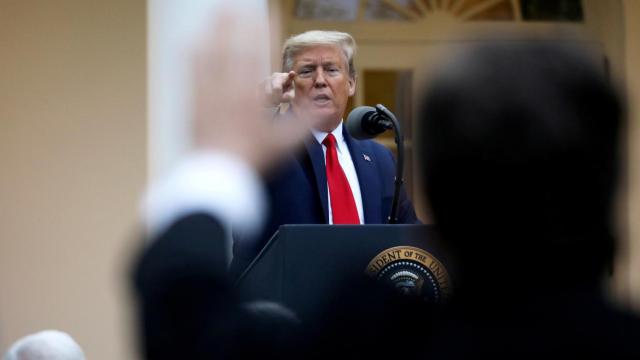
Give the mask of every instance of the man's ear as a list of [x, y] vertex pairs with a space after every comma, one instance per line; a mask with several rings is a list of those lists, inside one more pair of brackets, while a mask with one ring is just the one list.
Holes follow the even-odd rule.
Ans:
[[354, 95], [355, 94], [356, 86], [356, 81], [355, 77], [349, 77], [348, 84], [348, 94], [350, 97]]

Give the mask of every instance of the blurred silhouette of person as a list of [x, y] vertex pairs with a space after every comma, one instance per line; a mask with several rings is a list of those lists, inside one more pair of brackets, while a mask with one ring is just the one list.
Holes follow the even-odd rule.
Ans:
[[85, 356], [81, 348], [69, 334], [56, 330], [46, 330], [25, 336], [14, 343], [4, 356], [4, 360], [84, 360]]
[[[394, 192], [395, 161], [391, 152], [384, 146], [371, 140], [359, 140], [352, 138], [342, 125], [349, 98], [355, 94], [356, 84], [356, 70], [354, 64], [356, 44], [351, 35], [342, 32], [314, 30], [292, 36], [284, 44], [282, 54], [282, 73], [274, 73], [264, 83], [265, 101], [267, 105], [276, 107], [286, 102], [291, 106], [285, 116], [314, 122], [302, 151], [284, 157], [283, 163], [267, 177], [269, 207], [266, 224], [260, 235], [253, 241], [240, 241], [234, 246], [233, 272], [240, 274], [282, 224], [387, 224]], [[400, 195], [398, 213], [399, 223], [414, 223], [418, 221], [413, 207], [403, 188]]]
[[282, 344], [295, 342], [286, 340], [296, 336], [298, 323], [296, 316], [281, 305], [265, 302], [241, 304], [231, 286], [228, 274], [231, 243], [230, 230], [247, 233], [255, 232], [263, 222], [266, 198], [260, 176], [293, 147], [300, 146], [311, 125], [301, 121], [275, 121], [265, 116], [254, 84], [268, 58], [255, 43], [269, 42], [266, 20], [258, 10], [241, 4], [226, 3], [217, 6], [213, 19], [195, 47], [192, 56], [194, 150], [172, 172], [152, 183], [144, 198], [145, 220], [149, 240], [135, 260], [133, 277], [138, 310], [142, 352], [147, 359], [192, 359], [237, 358], [259, 354], [264, 358], [285, 356]]
[[485, 355], [510, 358], [569, 355], [640, 358], [640, 325], [636, 317], [616, 309], [603, 295], [603, 276], [611, 264], [615, 245], [613, 207], [619, 167], [620, 136], [624, 121], [623, 105], [598, 63], [584, 49], [571, 45], [541, 41], [527, 42], [498, 42], [468, 47], [435, 72], [424, 93], [419, 119], [422, 123], [419, 146], [424, 187], [443, 241], [456, 258], [455, 291], [446, 322], [440, 324], [428, 347], [431, 358], [461, 358]]

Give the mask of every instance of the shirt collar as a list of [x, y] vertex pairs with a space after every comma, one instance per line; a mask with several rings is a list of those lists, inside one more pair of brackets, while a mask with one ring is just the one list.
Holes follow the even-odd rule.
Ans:
[[[334, 135], [334, 136], [336, 140], [336, 144], [338, 144], [338, 148], [340, 148], [340, 144], [342, 144], [344, 140], [343, 131], [342, 132], [343, 125], [343, 121], [341, 120], [337, 127], [330, 133]], [[329, 133], [321, 131], [315, 129], [311, 129], [313, 135], [317, 142], [321, 144]]]

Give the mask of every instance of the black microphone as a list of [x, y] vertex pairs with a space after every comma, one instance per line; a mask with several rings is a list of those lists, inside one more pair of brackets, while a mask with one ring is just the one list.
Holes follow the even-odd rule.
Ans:
[[393, 125], [388, 116], [379, 109], [369, 106], [360, 106], [351, 111], [348, 116], [346, 126], [347, 126], [347, 130], [351, 136], [359, 140], [370, 139], [389, 129], [393, 129]]
[[403, 143], [404, 139], [399, 122], [393, 113], [381, 104], [377, 104], [375, 107], [365, 106], [361, 106], [354, 109], [348, 116], [346, 125], [348, 133], [354, 138], [361, 140], [370, 139], [389, 129], [395, 129], [395, 141], [397, 148], [396, 175], [394, 181], [395, 188], [388, 223], [393, 224], [398, 223], [398, 209], [400, 193], [403, 182], [404, 147]]

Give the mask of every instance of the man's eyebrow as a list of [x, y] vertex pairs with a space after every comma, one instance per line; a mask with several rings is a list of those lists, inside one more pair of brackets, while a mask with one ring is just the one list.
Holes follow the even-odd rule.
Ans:
[[307, 64], [312, 64], [316, 62], [316, 59], [314, 58], [302, 58], [304, 59], [300, 59], [300, 62]]
[[333, 65], [337, 65], [340, 64], [336, 61], [332, 60], [325, 60], [327, 61], [323, 61], [322, 64], [324, 66]]
[[[317, 64], [317, 59], [304, 59], [304, 58], [300, 60], [300, 66], [304, 66], [315, 65]], [[322, 65], [332, 65], [340, 63], [334, 59], [333, 59], [329, 59], [321, 62]]]

